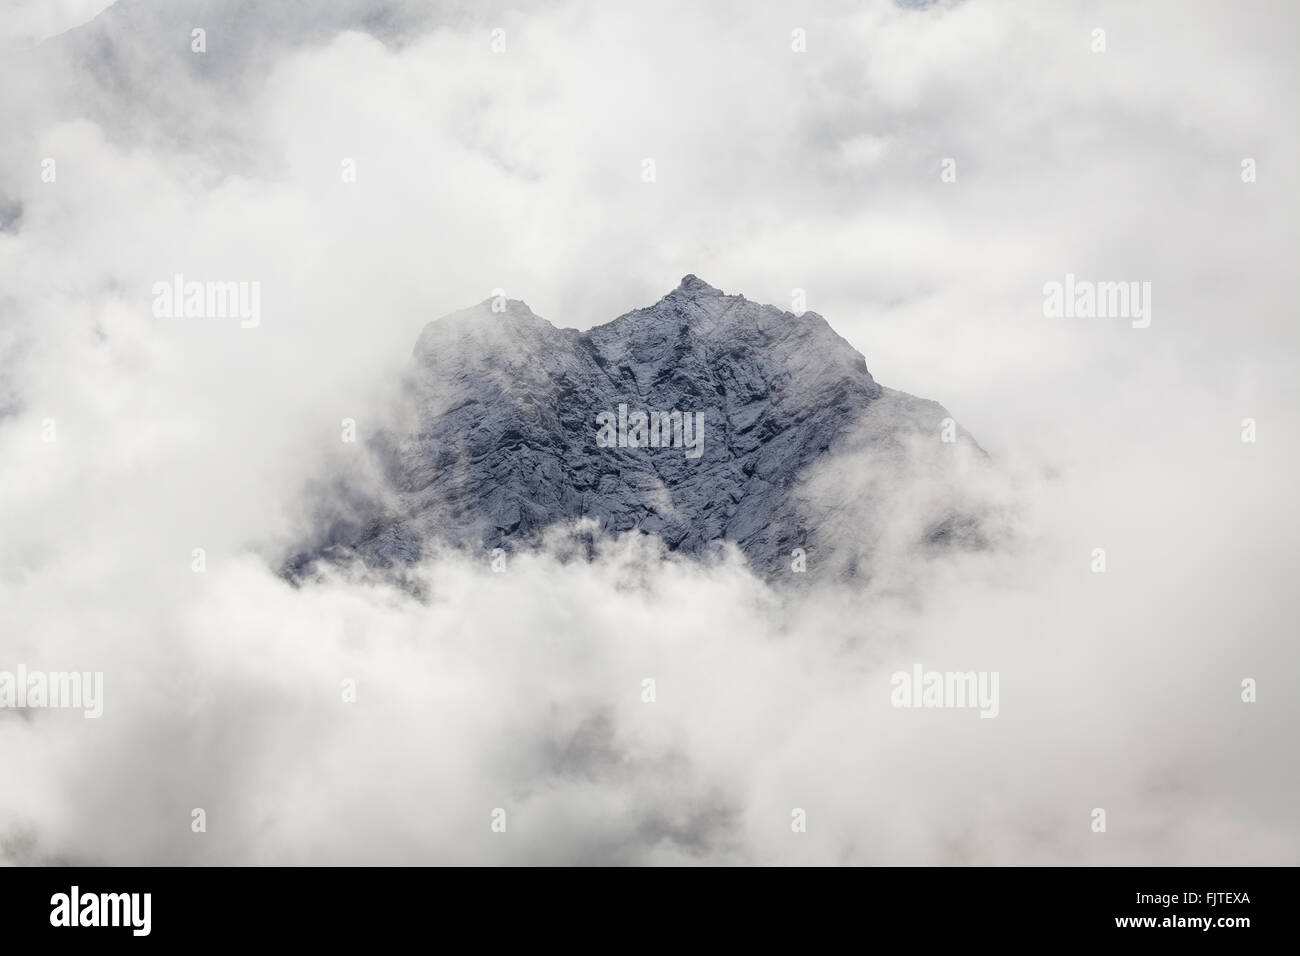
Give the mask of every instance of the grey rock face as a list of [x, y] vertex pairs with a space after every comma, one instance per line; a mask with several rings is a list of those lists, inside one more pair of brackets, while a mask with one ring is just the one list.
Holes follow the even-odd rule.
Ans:
[[[946, 411], [939, 405], [883, 388], [871, 377], [864, 359], [816, 313], [794, 314], [721, 292], [691, 274], [660, 301], [585, 332], [556, 328], [516, 300], [493, 312], [491, 300], [427, 324], [416, 345], [401, 421], [376, 443], [392, 496], [386, 511], [334, 534], [329, 554], [355, 554], [380, 568], [417, 560], [431, 540], [482, 549], [518, 547], [555, 522], [593, 518], [605, 534], [636, 530], [657, 535], [674, 551], [703, 556], [720, 539], [736, 543], [761, 576], [788, 568], [793, 548], [817, 549], [826, 509], [811, 507], [799, 488], [811, 465], [853, 431], [872, 448], [896, 450], [908, 435], [924, 435], [936, 443]], [[637, 414], [677, 412], [704, 424], [699, 448], [683, 447], [673, 420], [663, 436], [669, 447], [637, 447], [661, 435], [636, 432]], [[873, 410], [865, 440], [860, 426], [868, 409]], [[303, 555], [289, 566], [295, 572], [311, 561]], [[620, 430], [629, 441], [609, 445]]]

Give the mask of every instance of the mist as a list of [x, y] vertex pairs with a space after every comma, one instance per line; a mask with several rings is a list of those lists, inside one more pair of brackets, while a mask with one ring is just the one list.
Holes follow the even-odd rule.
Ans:
[[[0, 71], [0, 666], [103, 672], [103, 717], [58, 710], [0, 710], [0, 861], [7, 863], [1296, 864], [1298, 852], [1296, 513], [1296, 223], [1295, 12], [1289, 4], [1108, 4], [1028, 10], [1012, 3], [691, 5], [549, 3], [526, 12], [495, 6], [350, 2], [312, 22], [286, 4], [119, 2], [0, 13], [0, 35], [20, 47]], [[759, 578], [727, 547], [703, 564], [667, 553], [653, 537], [600, 538], [594, 559], [574, 557], [578, 528], [561, 528], [494, 571], [491, 554], [437, 549], [409, 573], [417, 589], [347, 566], [295, 586], [278, 573], [283, 556], [312, 532], [318, 487], [341, 473], [372, 481], [363, 442], [339, 441], [345, 418], [367, 439], [383, 428], [422, 325], [503, 290], [558, 326], [584, 329], [656, 300], [687, 274], [785, 309], [799, 289], [888, 386], [941, 401], [989, 454], [963, 458], [937, 442], [882, 461], [849, 444], [827, 456], [805, 485], [838, 549], [870, 571], [849, 580], [815, 554], [797, 588]], [[890, 676], [914, 667], [999, 673], [999, 715], [892, 707]], [[1151, 283], [1150, 322], [1044, 315], [1044, 286], [1066, 277]], [[179, 273], [200, 281], [258, 282], [261, 319], [157, 317], [152, 288]], [[980, 514], [980, 546], [936, 551], [915, 543], [935, 508]], [[191, 28], [206, 30], [207, 53], [192, 52]]]

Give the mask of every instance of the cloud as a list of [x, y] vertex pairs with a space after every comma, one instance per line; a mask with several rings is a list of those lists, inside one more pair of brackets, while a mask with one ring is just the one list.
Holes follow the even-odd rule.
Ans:
[[0, 21], [0, 48], [26, 47], [62, 32], [88, 22], [112, 4], [114, 0], [13, 0], [6, 8], [4, 19]]
[[[0, 855], [13, 862], [437, 862], [1294, 863], [1295, 789], [1294, 521], [1295, 275], [1292, 8], [1278, 2], [1231, 10], [1168, 4], [1032, 12], [1006, 3], [785, 7], [553, 3], [526, 14], [495, 7], [351, 3], [313, 24], [276, 5], [123, 3], [95, 22], [119, 56], [66, 36], [9, 59], [0, 91], [0, 311], [0, 665], [105, 671], [105, 716], [1, 712]], [[846, 503], [836, 533], [888, 546], [873, 584], [771, 591], [730, 556], [707, 568], [661, 556], [651, 540], [609, 541], [593, 563], [564, 561], [563, 539], [495, 574], [481, 557], [442, 553], [418, 570], [426, 598], [349, 574], [296, 590], [274, 574], [272, 558], [299, 534], [309, 484], [359, 465], [338, 438], [344, 417], [373, 432], [423, 323], [503, 289], [558, 325], [584, 328], [656, 299], [686, 274], [785, 308], [795, 287], [863, 354], [880, 382], [943, 402], [993, 455], [996, 476], [955, 486], [925, 468], [903, 480], [852, 453], [827, 460], [808, 493]], [[913, 665], [1001, 672], [1000, 717], [890, 708], [889, 675]], [[1043, 318], [1042, 286], [1067, 274], [1153, 282], [1153, 325]], [[155, 319], [149, 290], [179, 272], [199, 280], [260, 282], [263, 321]], [[939, 556], [899, 543], [920, 503], [989, 502], [994, 547]], [[64, 28], [18, 6], [0, 29], [7, 39]], [[894, 497], [882, 528], [859, 494], [883, 488]], [[210, 59], [190, 52], [189, 29], [203, 17]], [[1091, 808], [1108, 808], [1109, 832], [1090, 832]], [[1259, 679], [1259, 703], [1239, 701], [1245, 677]], [[208, 810], [208, 833], [190, 832], [192, 808]], [[808, 811], [808, 833], [791, 834], [792, 809]], [[1242, 418], [1258, 421], [1259, 441], [1240, 441]], [[492, 809], [507, 810], [507, 834], [490, 831]], [[1258, 182], [1240, 180], [1245, 157], [1258, 160]], [[793, 28], [807, 29], [807, 53], [790, 49]], [[1089, 50], [1095, 27], [1106, 28], [1107, 52]], [[1107, 549], [1106, 574], [1089, 569], [1096, 547]]]

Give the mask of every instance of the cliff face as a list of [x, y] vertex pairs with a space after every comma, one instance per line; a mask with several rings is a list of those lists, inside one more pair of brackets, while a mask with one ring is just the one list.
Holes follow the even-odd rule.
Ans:
[[[761, 576], [788, 569], [793, 549], [817, 550], [828, 539], [823, 527], [836, 510], [807, 500], [803, 480], [813, 462], [852, 439], [858, 452], [896, 458], [917, 435], [937, 444], [946, 411], [939, 405], [884, 388], [873, 379], [862, 357], [816, 313], [797, 315], [721, 292], [692, 275], [660, 301], [584, 333], [554, 327], [519, 301], [486, 302], [427, 324], [416, 345], [403, 416], [376, 444], [393, 496], [385, 512], [333, 536], [331, 551], [357, 554], [370, 564], [383, 567], [418, 560], [427, 541], [440, 540], [459, 546], [512, 549], [552, 523], [590, 517], [608, 534], [636, 529], [659, 536], [671, 550], [700, 556], [719, 539], [736, 543]], [[937, 541], [952, 530], [941, 521], [932, 531]]]

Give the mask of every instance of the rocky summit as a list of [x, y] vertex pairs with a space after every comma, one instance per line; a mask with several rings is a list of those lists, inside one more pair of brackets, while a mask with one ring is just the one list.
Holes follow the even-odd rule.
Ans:
[[[838, 509], [809, 495], [807, 479], [815, 463], [849, 443], [869, 455], [897, 455], [910, 439], [937, 445], [949, 416], [942, 406], [883, 387], [871, 376], [864, 359], [815, 312], [793, 313], [723, 293], [691, 274], [659, 301], [584, 332], [557, 328], [519, 301], [496, 298], [429, 323], [418, 339], [398, 418], [372, 444], [387, 486], [384, 504], [349, 520], [333, 520], [324, 539], [289, 563], [294, 576], [320, 557], [358, 556], [371, 566], [388, 567], [418, 561], [431, 542], [489, 550], [523, 547], [555, 523], [590, 518], [604, 534], [637, 531], [658, 536], [670, 550], [702, 557], [720, 541], [735, 542], [758, 574], [769, 577], [791, 566], [791, 554], [828, 547], [826, 527]], [[951, 515], [938, 514], [922, 537], [938, 541], [955, 528]]]

